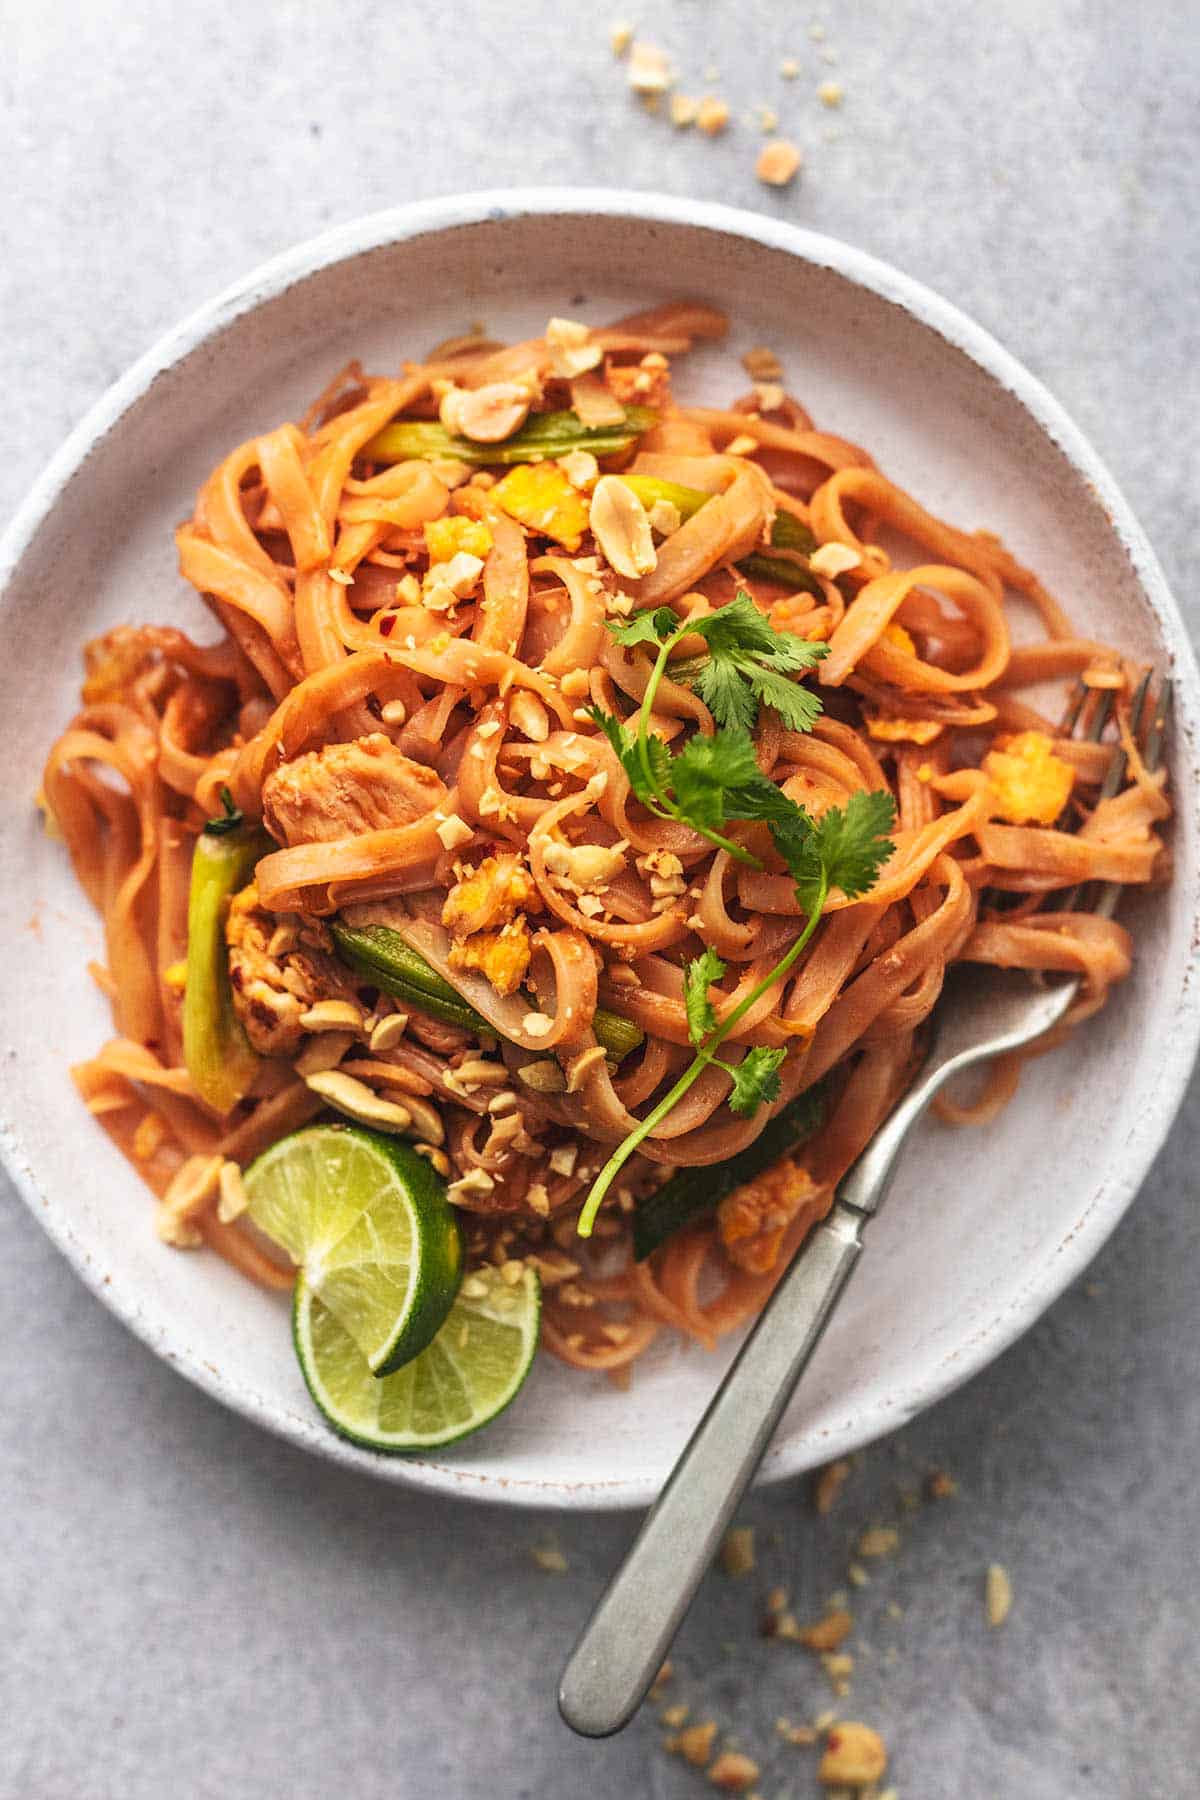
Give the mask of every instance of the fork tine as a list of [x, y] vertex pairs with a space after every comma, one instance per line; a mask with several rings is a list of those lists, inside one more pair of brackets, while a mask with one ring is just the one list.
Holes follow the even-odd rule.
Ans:
[[[1146, 734], [1141, 745], [1142, 760], [1148, 770], [1154, 772], [1159, 765], [1165, 735], [1173, 705], [1173, 687], [1169, 678], [1163, 678], [1155, 704], [1146, 706], [1151, 676], [1149, 670], [1135, 693], [1131, 716], [1131, 730], [1135, 742], [1144, 723]], [[1112, 918], [1122, 891], [1122, 884], [1110, 881], [1099, 888], [1090, 907], [1098, 916]], [[1123, 749], [1114, 754], [1113, 767], [1102, 791], [1103, 797], [1110, 797], [1118, 791], [1125, 774], [1127, 758]], [[1120, 757], [1114, 789], [1108, 794], [1108, 783]]]

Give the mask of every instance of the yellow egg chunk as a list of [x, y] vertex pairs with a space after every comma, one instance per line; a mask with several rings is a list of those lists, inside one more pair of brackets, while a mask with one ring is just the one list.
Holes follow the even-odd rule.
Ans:
[[931, 742], [940, 735], [944, 728], [943, 724], [937, 720], [897, 718], [882, 716], [866, 716], [867, 729], [871, 738], [883, 742], [912, 742], [922, 746]]
[[554, 539], [570, 551], [578, 549], [588, 524], [587, 498], [572, 486], [564, 473], [555, 463], [534, 465], [517, 465], [491, 492], [492, 499], [509, 515], [532, 530]]
[[426, 523], [423, 528], [431, 566], [449, 562], [459, 552], [485, 559], [492, 546], [492, 534], [485, 522], [462, 516], [446, 516]]
[[1072, 766], [1053, 754], [1052, 739], [1037, 731], [1026, 731], [1005, 739], [984, 757], [982, 766], [989, 779], [994, 802], [994, 815], [1014, 824], [1052, 825], [1061, 813], [1072, 791], [1074, 772]]

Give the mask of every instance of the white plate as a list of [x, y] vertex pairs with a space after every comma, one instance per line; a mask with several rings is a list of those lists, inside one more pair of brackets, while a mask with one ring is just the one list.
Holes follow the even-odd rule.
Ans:
[[500, 337], [527, 335], [555, 311], [598, 321], [671, 295], [718, 301], [735, 320], [731, 344], [690, 358], [680, 374], [684, 393], [727, 399], [745, 386], [736, 355], [762, 342], [782, 352], [790, 383], [825, 427], [868, 445], [886, 471], [950, 521], [998, 529], [1091, 633], [1175, 668], [1180, 700], [1172, 753], [1179, 808], [1174, 886], [1127, 907], [1139, 948], [1136, 974], [1101, 1018], [1038, 1070], [994, 1126], [960, 1133], [929, 1122], [912, 1145], [853, 1287], [763, 1466], [767, 1480], [800, 1471], [901, 1424], [1005, 1349], [1084, 1267], [1134, 1196], [1178, 1106], [1197, 1042], [1197, 674], [1179, 617], [1140, 528], [1092, 450], [1038, 383], [980, 329], [926, 289], [847, 246], [752, 214], [645, 194], [536, 190], [435, 201], [367, 218], [279, 258], [182, 324], [111, 390], [75, 432], [35, 488], [0, 550], [1, 705], [8, 761], [0, 838], [5, 1160], [25, 1199], [89, 1286], [156, 1351], [220, 1400], [301, 1445], [395, 1482], [526, 1505], [633, 1506], [653, 1497], [727, 1359], [656, 1345], [626, 1393], [543, 1360], [512, 1410], [488, 1432], [434, 1461], [377, 1458], [340, 1442], [313, 1415], [293, 1359], [283, 1307], [209, 1256], [172, 1253], [154, 1238], [147, 1193], [74, 1096], [67, 1069], [108, 1035], [107, 1011], [83, 970], [100, 949], [99, 927], [30, 804], [48, 744], [75, 708], [81, 642], [116, 621], [208, 622], [176, 574], [171, 532], [209, 468], [232, 444], [297, 412], [346, 358], [384, 369], [480, 317]]

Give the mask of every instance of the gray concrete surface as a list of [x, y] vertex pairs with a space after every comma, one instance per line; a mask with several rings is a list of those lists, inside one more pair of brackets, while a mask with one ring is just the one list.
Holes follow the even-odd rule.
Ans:
[[[270, 0], [251, 8], [150, 0], [2, 0], [0, 112], [4, 180], [0, 385], [6, 397], [0, 514], [7, 514], [60, 438], [110, 380], [176, 318], [265, 256], [332, 223], [395, 201], [487, 184], [566, 181], [654, 186], [757, 206], [857, 242], [933, 284], [982, 320], [1048, 382], [1099, 445], [1144, 521], [1194, 622], [1200, 452], [1200, 256], [1195, 199], [1200, 28], [1191, 0], [1022, 0], [944, 8], [911, 0], [641, 4], [636, 22], [675, 53], [695, 89], [710, 63], [740, 122], [724, 141], [704, 143], [637, 114], [605, 47], [609, 10], [532, 0], [420, 8], [368, 0]], [[631, 1520], [516, 1516], [407, 1497], [310, 1461], [225, 1415], [152, 1358], [85, 1293], [11, 1195], [0, 1217], [1, 1794], [27, 1800], [289, 1800], [650, 1796], [676, 1800], [710, 1791], [699, 1774], [663, 1754], [652, 1717], [603, 1746], [574, 1742], [556, 1722], [551, 1694], [562, 1652], [633, 1526]], [[741, 1583], [713, 1576], [679, 1639], [674, 1691], [761, 1759], [763, 1800], [814, 1794], [814, 1757], [775, 1738], [772, 1723], [829, 1705], [825, 1678], [800, 1651], [755, 1636], [764, 1589], [784, 1581], [805, 1611], [843, 1581], [849, 1543], [866, 1521], [902, 1518], [904, 1546], [855, 1597], [863, 1648], [847, 1710], [884, 1731], [901, 1800], [1130, 1800], [1193, 1793], [1199, 1752], [1195, 1469], [1199, 1430], [1195, 1092], [1142, 1197], [1089, 1276], [999, 1363], [894, 1442], [870, 1451], [831, 1518], [815, 1524], [797, 1487], [756, 1498], [761, 1568]], [[755, 136], [739, 115], [769, 101], [810, 154], [804, 183], [778, 196], [754, 182]], [[896, 1490], [934, 1463], [955, 1473], [959, 1498], [899, 1514]], [[981, 1576], [993, 1559], [1010, 1569], [1017, 1598], [1003, 1632], [982, 1624]], [[542, 1574], [529, 1547], [552, 1538], [567, 1552], [568, 1574]], [[830, 73], [846, 86], [842, 112], [824, 112], [812, 91]], [[824, 22], [837, 67], [820, 63], [812, 22]], [[804, 66], [791, 88], [776, 73], [786, 54]]]

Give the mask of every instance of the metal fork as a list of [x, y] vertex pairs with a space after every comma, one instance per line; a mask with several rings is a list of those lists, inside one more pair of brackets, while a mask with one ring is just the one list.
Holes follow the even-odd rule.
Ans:
[[[1025, 1046], [1061, 1021], [1079, 992], [1079, 977], [1037, 984], [1018, 972], [953, 968], [931, 1022], [926, 1059], [915, 1082], [840, 1184], [832, 1210], [799, 1251], [728, 1372], [571, 1654], [559, 1687], [559, 1708], [565, 1722], [580, 1734], [601, 1738], [624, 1727], [644, 1698], [859, 1259], [863, 1229], [889, 1190], [897, 1159], [912, 1126], [944, 1082], [982, 1060]], [[1164, 681], [1155, 704], [1148, 707], [1149, 674], [1133, 696], [1131, 729], [1148, 767], [1157, 768], [1171, 702], [1170, 685]], [[1113, 695], [1101, 691], [1095, 699], [1086, 736], [1099, 742], [1108, 720]], [[1116, 747], [1100, 795], [1109, 798], [1119, 791], [1125, 776], [1126, 754]], [[1111, 917], [1120, 891], [1115, 883], [1085, 897], [1089, 910]], [[1073, 732], [1088, 699], [1083, 687], [1063, 727]], [[1066, 907], [1080, 900], [1078, 888], [1064, 897]]]

